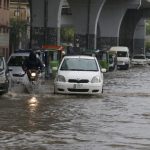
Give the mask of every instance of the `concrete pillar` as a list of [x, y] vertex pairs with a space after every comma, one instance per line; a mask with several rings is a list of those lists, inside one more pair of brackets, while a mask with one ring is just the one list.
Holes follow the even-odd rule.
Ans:
[[142, 13], [141, 10], [137, 10], [129, 9], [126, 13], [123, 20], [121, 25], [120, 32], [119, 45], [123, 45], [128, 47], [130, 51], [130, 55], [133, 55], [133, 37], [135, 29], [137, 24], [141, 18], [142, 17]]
[[31, 19], [32, 17], [31, 22], [31, 28], [32, 26], [31, 31], [32, 31], [31, 34], [31, 47], [33, 48], [37, 47], [41, 47], [42, 43], [43, 45], [44, 33], [44, 0], [43, 1], [39, 0], [32, 0], [31, 3], [31, 16], [32, 14]]
[[[71, 8], [73, 20], [73, 22], [76, 32], [75, 38], [80, 40], [79, 41], [80, 47], [93, 49], [96, 48], [96, 43], [97, 25], [98, 19], [102, 8], [106, 0], [82, 0], [82, 3], [81, 0], [68, 0], [68, 2]], [[76, 43], [76, 40], [75, 41]]]
[[63, 0], [48, 0], [48, 6], [47, 10], [48, 8], [47, 21], [47, 43], [50, 44], [55, 44], [59, 45], [60, 43], [60, 36], [61, 20], [61, 13], [63, 2]]
[[101, 47], [107, 46], [111, 46], [115, 45], [115, 46], [119, 45], [119, 34], [121, 23], [125, 14], [128, 8], [129, 9], [138, 9], [141, 3], [141, 0], [121, 0], [107, 0], [107, 1], [104, 6], [101, 12], [100, 19], [99, 17], [100, 34], [98, 38], [98, 47], [103, 48]]
[[32, 37], [33, 43], [31, 44], [35, 47], [40, 47], [44, 44], [60, 44], [60, 32], [61, 16], [61, 12], [63, 1], [59, 0], [32, 0], [32, 4], [31, 2], [32, 8]]
[[145, 41], [145, 20], [143, 17], [138, 23], [135, 30], [134, 34], [133, 43], [133, 54], [138, 54], [136, 53], [142, 54], [140, 53], [144, 54], [145, 52], [145, 43], [144, 45]]

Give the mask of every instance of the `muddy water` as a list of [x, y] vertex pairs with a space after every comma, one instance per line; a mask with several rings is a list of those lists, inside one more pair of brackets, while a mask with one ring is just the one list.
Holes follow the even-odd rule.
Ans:
[[53, 95], [52, 90], [53, 89], [48, 86], [43, 85], [42, 92], [35, 94], [29, 94], [19, 91], [20, 87], [15, 89], [4, 95], [0, 97], [0, 149], [5, 150], [149, 150], [150, 148], [150, 67], [132, 68], [126, 71], [119, 71], [107, 73], [105, 74], [104, 91], [103, 95], [99, 96], [75, 96]]

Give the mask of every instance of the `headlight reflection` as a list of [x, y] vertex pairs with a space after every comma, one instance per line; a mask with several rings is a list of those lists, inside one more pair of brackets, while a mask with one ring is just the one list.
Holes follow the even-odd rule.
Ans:
[[33, 96], [33, 97], [28, 100], [28, 101], [30, 112], [35, 112], [38, 106], [39, 102], [37, 98]]

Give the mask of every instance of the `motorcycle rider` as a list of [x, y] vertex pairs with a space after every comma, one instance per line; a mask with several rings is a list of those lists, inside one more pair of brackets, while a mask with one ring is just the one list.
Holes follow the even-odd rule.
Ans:
[[22, 67], [25, 72], [32, 69], [39, 70], [39, 68], [41, 72], [42, 70], [43, 72], [44, 66], [40, 60], [40, 59], [36, 57], [36, 54], [32, 51], [31, 50], [29, 57], [26, 59], [25, 60], [23, 63]]

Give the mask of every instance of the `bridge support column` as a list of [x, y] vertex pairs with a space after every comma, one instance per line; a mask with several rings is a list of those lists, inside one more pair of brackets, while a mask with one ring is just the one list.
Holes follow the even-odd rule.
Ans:
[[44, 44], [60, 44], [60, 29], [61, 17], [62, 1], [60, 0], [32, 0], [31, 5], [32, 6], [31, 9], [32, 18], [31, 22], [32, 26], [32, 47], [40, 47]]
[[44, 18], [43, 20], [44, 16], [44, 1], [38, 0], [32, 0], [31, 3], [31, 48], [41, 47], [42, 43], [43, 45], [44, 39]]
[[122, 0], [118, 0], [114, 1], [115, 0], [110, 0], [106, 2], [101, 12], [100, 19], [99, 17], [99, 22], [100, 34], [98, 38], [98, 47], [101, 48], [107, 46], [115, 46], [119, 45], [119, 34], [121, 23], [125, 14], [128, 8], [129, 9], [137, 9], [140, 5], [141, 0], [125, 0], [127, 1]]
[[133, 41], [133, 54], [141, 53], [140, 54], [142, 53], [143, 55], [145, 52], [145, 43], [144, 45], [145, 41], [145, 20], [143, 19], [141, 19], [137, 25], [135, 31]]
[[120, 34], [119, 44], [122, 45], [126, 46], [128, 47], [130, 51], [130, 55], [133, 55], [133, 38], [135, 29], [137, 24], [141, 18], [141, 14], [143, 13], [140, 13], [140, 10], [136, 10], [130, 9], [132, 10], [128, 10], [124, 17], [124, 18], [121, 25]]
[[98, 19], [102, 8], [106, 0], [82, 0], [82, 2], [81, 4], [81, 0], [68, 0], [70, 6], [72, 11], [73, 23], [75, 27], [76, 33], [75, 38], [76, 36], [75, 43], [79, 38], [79, 43], [80, 47], [91, 49], [97, 48], [96, 47], [96, 43], [97, 25]]

